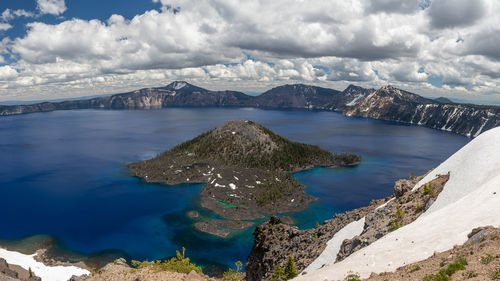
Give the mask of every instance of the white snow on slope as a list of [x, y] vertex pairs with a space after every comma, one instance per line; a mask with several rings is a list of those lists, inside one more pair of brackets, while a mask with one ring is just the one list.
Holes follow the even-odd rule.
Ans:
[[175, 82], [175, 84], [173, 86], [174, 89], [177, 90], [181, 89], [187, 85], [185, 82]]
[[359, 101], [359, 100], [363, 98], [365, 96], [362, 94], [357, 95], [353, 100], [351, 100], [348, 104], [347, 102], [346, 106], [355, 106]]
[[18, 265], [26, 269], [31, 268], [35, 275], [40, 277], [44, 281], [65, 281], [69, 279], [73, 275], [78, 276], [91, 273], [87, 270], [73, 266], [47, 266], [42, 263], [35, 260], [34, 258], [35, 254], [31, 255], [27, 255], [12, 251], [10, 251], [0, 248], [0, 257], [5, 259], [9, 264]]
[[361, 234], [363, 230], [365, 222], [365, 217], [357, 221], [352, 222], [337, 232], [332, 239], [328, 241], [325, 249], [318, 258], [313, 261], [303, 272], [303, 274], [312, 272], [320, 268], [326, 264], [330, 264], [335, 262], [336, 258], [341, 246], [342, 242], [346, 239], [351, 239], [356, 236]]
[[434, 253], [449, 250], [455, 245], [463, 244], [467, 239], [467, 235], [473, 228], [488, 225], [500, 227], [500, 127], [485, 132], [465, 146], [434, 170], [417, 184], [416, 188], [433, 179], [438, 174], [445, 174], [450, 172], [450, 178], [443, 190], [429, 210], [412, 223], [388, 234], [372, 244], [356, 252], [341, 262], [329, 265], [308, 274], [299, 277], [293, 280], [343, 280], [349, 271], [356, 272], [363, 278], [369, 277], [372, 272], [378, 273], [386, 271], [393, 271], [402, 266], [426, 259]]

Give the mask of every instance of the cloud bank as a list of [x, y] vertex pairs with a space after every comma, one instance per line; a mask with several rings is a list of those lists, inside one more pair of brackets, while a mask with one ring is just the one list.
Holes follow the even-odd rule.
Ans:
[[[173, 80], [184, 79], [213, 89], [226, 88], [253, 91], [260, 90], [276, 84], [299, 82], [341, 88], [351, 83], [374, 87], [390, 83], [425, 95], [499, 101], [500, 41], [500, 2], [495, 0], [419, 0], [405, 1], [383, 0], [354, 0], [342, 1], [320, 0], [251, 0], [247, 1], [227, 0], [154, 0], [158, 5], [158, 10], [149, 10], [128, 20], [120, 15], [111, 15], [106, 21], [72, 18], [52, 25], [37, 20], [28, 24], [26, 34], [18, 38], [5, 38], [0, 45], [0, 62], [10, 59], [8, 74], [0, 74], [0, 99], [17, 99], [24, 96], [81, 95], [112, 92], [139, 87], [163, 85]], [[38, 0], [38, 8], [41, 13], [60, 15], [66, 11], [64, 0]], [[0, 24], [0, 30], [11, 28]]]

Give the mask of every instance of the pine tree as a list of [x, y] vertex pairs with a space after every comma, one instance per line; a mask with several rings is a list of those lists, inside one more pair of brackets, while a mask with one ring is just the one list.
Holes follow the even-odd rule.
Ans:
[[287, 280], [292, 279], [298, 276], [298, 273], [296, 269], [294, 261], [292, 257], [293, 256], [289, 256], [285, 267], [284, 273]]
[[283, 268], [278, 264], [280, 263], [276, 263], [276, 264], [273, 271], [273, 275], [271, 279], [271, 281], [282, 281], [286, 280], [285, 275]]

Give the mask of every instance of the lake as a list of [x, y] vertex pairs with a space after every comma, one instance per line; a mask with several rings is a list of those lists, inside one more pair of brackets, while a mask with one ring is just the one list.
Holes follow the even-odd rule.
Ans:
[[193, 221], [185, 216], [188, 210], [200, 210], [198, 193], [202, 185], [196, 184], [170, 187], [156, 184], [146, 184], [130, 176], [125, 165], [130, 162], [148, 159], [159, 153], [229, 120], [242, 119], [254, 121], [291, 140], [317, 145], [332, 152], [359, 154], [364, 158], [359, 166], [350, 168], [319, 168], [294, 174], [297, 179], [307, 187], [307, 192], [320, 199], [303, 212], [292, 214], [300, 228], [314, 227], [315, 223], [331, 218], [336, 213], [367, 205], [373, 199], [392, 195], [394, 180], [408, 177], [410, 172], [420, 175], [433, 168], [467, 143], [471, 139], [451, 133], [411, 125], [354, 117], [345, 117], [336, 112], [310, 111], [263, 110], [250, 108], [171, 108], [160, 110], [78, 110], [0, 117], [0, 211], [3, 215], [0, 230], [0, 239], [18, 239], [40, 234], [49, 235], [56, 238], [61, 249], [87, 255], [115, 249], [128, 258], [140, 260], [170, 257], [183, 246], [187, 249], [186, 254], [196, 262], [210, 267], [216, 261], [224, 267], [238, 260], [245, 261], [253, 244], [252, 229], [237, 232], [228, 240], [215, 238], [192, 230]]

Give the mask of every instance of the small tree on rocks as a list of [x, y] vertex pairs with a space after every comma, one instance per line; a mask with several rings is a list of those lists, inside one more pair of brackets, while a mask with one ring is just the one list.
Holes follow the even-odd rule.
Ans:
[[292, 256], [289, 256], [286, 264], [284, 273], [287, 280], [292, 279], [298, 276], [298, 273], [296, 269], [294, 261]]

